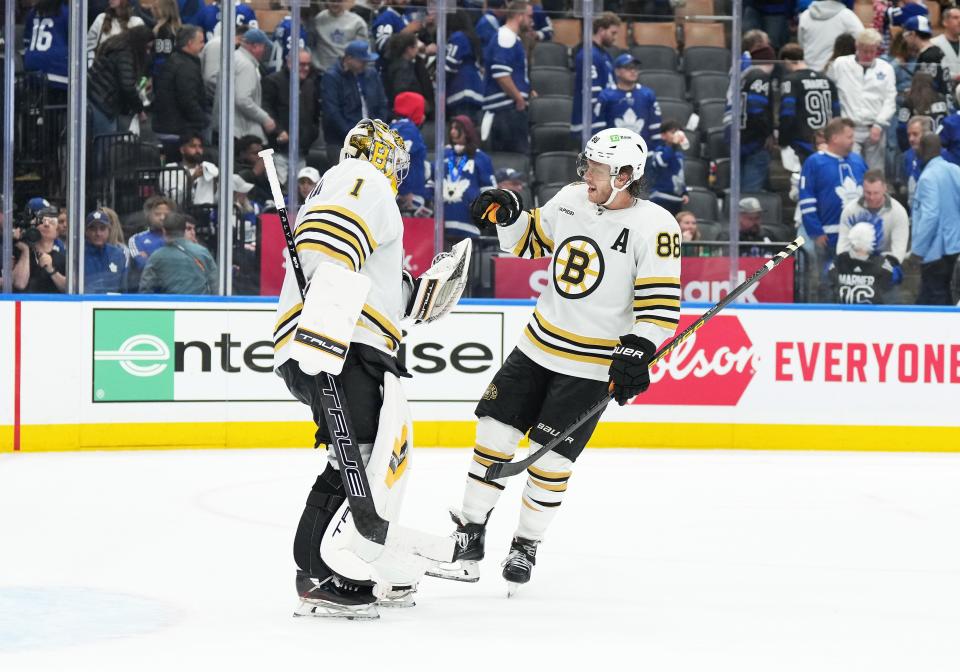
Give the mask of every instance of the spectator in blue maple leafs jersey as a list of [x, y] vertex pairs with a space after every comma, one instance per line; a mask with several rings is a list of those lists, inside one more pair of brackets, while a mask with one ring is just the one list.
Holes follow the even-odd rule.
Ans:
[[640, 61], [627, 52], [619, 56], [614, 63], [614, 72], [616, 79], [616, 86], [605, 89], [599, 93], [594, 123], [594, 127], [608, 128], [612, 127], [627, 128], [641, 135], [651, 150], [660, 144], [661, 136], [661, 111], [654, 91], [638, 83]]
[[460, 9], [448, 17], [448, 30], [450, 34], [445, 53], [445, 68], [447, 80], [447, 118], [467, 114], [475, 123], [479, 123], [479, 116], [483, 101], [483, 83], [480, 71], [482, 52], [479, 40], [471, 28], [469, 16], [464, 10]]
[[532, 6], [524, 0], [513, 0], [508, 4], [505, 24], [499, 30], [496, 37], [487, 44], [484, 55], [486, 74], [484, 86], [484, 118], [481, 132], [484, 139], [488, 138], [491, 151], [509, 151], [525, 153], [529, 150], [529, 116], [527, 108], [531, 89], [527, 71], [527, 59], [521, 36], [530, 31], [532, 24]]
[[[621, 19], [611, 12], [605, 12], [594, 20], [593, 27], [592, 50], [591, 109], [596, 110], [599, 95], [604, 89], [614, 86], [614, 61], [606, 50], [614, 46], [622, 24]], [[582, 92], [583, 88], [583, 48], [577, 51], [574, 61], [575, 77], [571, 126], [571, 133], [579, 135], [583, 128]], [[592, 122], [591, 132], [598, 132], [605, 127], [604, 122], [595, 113]]]

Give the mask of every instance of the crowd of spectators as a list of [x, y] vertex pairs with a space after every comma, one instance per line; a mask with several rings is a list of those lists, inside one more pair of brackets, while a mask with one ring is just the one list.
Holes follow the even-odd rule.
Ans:
[[[673, 65], [647, 64], [637, 25], [674, 19], [669, 2], [610, 2], [593, 18], [589, 119], [583, 119], [583, 46], [551, 49], [555, 29], [543, 5], [520, 0], [463, 3], [448, 17], [448, 43], [437, 45], [434, 8], [405, 1], [341, 0], [308, 3], [302, 10], [298, 62], [291, 63], [292, 21], [265, 21], [270, 3], [236, 3], [233, 138], [220, 134], [220, 6], [212, 0], [90, 0], [87, 35], [89, 154], [95, 178], [113, 171], [111, 138], [130, 133], [162, 148], [152, 189], [141, 188], [143, 208], [122, 207], [97, 192], [87, 217], [88, 273], [99, 274], [86, 291], [167, 291], [187, 284], [160, 280], [189, 266], [174, 262], [166, 273], [146, 272], [155, 253], [204, 271], [188, 284], [201, 293], [219, 291], [208, 275], [217, 266], [191, 246], [213, 248], [219, 235], [232, 236], [236, 288], [238, 263], [256, 263], [260, 214], [274, 205], [258, 151], [272, 147], [282, 182], [294, 171], [302, 199], [337, 158], [344, 135], [363, 116], [389, 120], [410, 148], [414, 163], [397, 199], [405, 216], [432, 216], [436, 182], [443, 197], [448, 242], [481, 234], [469, 219], [468, 204], [482, 189], [513, 183], [535, 206], [575, 177], [569, 155], [578, 149], [583, 128], [628, 127], [642, 135], [650, 149], [646, 177], [650, 198], [677, 216], [692, 254], [722, 254], [720, 216], [728, 207], [729, 159], [706, 142], [731, 122], [730, 116], [708, 125], [714, 96], [697, 93], [696, 69], [674, 52]], [[935, 18], [920, 0], [790, 0], [745, 0], [740, 53], [730, 60], [741, 69], [740, 166], [740, 236], [747, 254], [769, 254], [763, 243], [784, 242], [800, 232], [806, 235], [804, 293], [808, 300], [864, 301], [864, 292], [840, 291], [839, 259], [863, 254], [864, 235], [847, 236], [859, 223], [869, 222], [876, 232], [871, 254], [890, 267], [890, 291], [876, 292], [871, 301], [950, 302], [949, 283], [960, 247], [960, 212], [954, 217], [942, 191], [955, 177], [948, 165], [960, 164], [960, 125], [956, 83], [960, 78], [960, 10], [945, 1]], [[22, 70], [45, 73], [46, 104], [66, 104], [68, 0], [23, 0]], [[41, 234], [26, 265], [18, 240], [15, 287], [20, 291], [64, 291], [57, 272], [64, 239], [45, 235], [46, 218], [30, 214]], [[436, 73], [446, 78], [446, 146], [433, 149]], [[233, 228], [225, 233], [216, 210], [219, 183], [229, 177], [235, 194]], [[299, 85], [298, 138], [289, 137], [289, 83], [295, 69]], [[217, 166], [218, 145], [234, 142], [234, 166]], [[905, 287], [903, 269], [912, 263], [919, 268], [920, 286]], [[573, 8], [546, 2], [554, 18]], [[680, 94], [661, 87], [681, 77]], [[297, 143], [297, 165], [290, 165], [290, 143]], [[433, 153], [441, 155], [440, 174], [434, 174]], [[781, 197], [773, 218], [769, 195]], [[935, 193], [938, 199], [936, 208], [920, 193]]]

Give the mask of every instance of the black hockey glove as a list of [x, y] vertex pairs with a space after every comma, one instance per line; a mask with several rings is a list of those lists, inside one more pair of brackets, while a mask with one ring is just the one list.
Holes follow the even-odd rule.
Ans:
[[503, 189], [491, 189], [481, 193], [471, 204], [471, 216], [474, 223], [479, 227], [483, 227], [494, 224], [501, 226], [512, 224], [519, 216], [523, 209], [522, 197], [514, 191]]
[[614, 348], [612, 361], [609, 370], [610, 379], [613, 385], [613, 395], [618, 404], [622, 406], [635, 396], [647, 390], [650, 384], [649, 363], [656, 351], [655, 345], [648, 340], [633, 334], [628, 334], [620, 337], [620, 344]]

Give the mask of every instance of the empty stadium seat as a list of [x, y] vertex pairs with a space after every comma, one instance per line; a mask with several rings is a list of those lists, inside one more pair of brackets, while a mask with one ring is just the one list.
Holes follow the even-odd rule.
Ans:
[[570, 68], [570, 59], [569, 50], [567, 46], [558, 42], [552, 41], [547, 42], [538, 42], [532, 51], [531, 60], [531, 67], [547, 66], [556, 67]]
[[683, 208], [694, 213], [698, 219], [711, 220], [715, 221], [719, 219], [719, 209], [717, 197], [714, 193], [705, 188], [692, 186], [688, 188], [688, 193], [689, 201]]
[[730, 76], [725, 73], [700, 72], [690, 77], [690, 97], [695, 103], [702, 100], [715, 99], [725, 100], [726, 99], [730, 81]]
[[643, 68], [653, 70], [668, 70], [673, 71], [677, 70], [679, 59], [677, 51], [673, 47], [658, 45], [635, 45], [629, 50], [632, 55], [639, 60]]
[[707, 241], [716, 241], [720, 239], [721, 232], [724, 228], [721, 223], [714, 221], [698, 218], [697, 223], [700, 236], [700, 240]]
[[570, 151], [565, 152], [548, 152], [535, 156], [535, 177], [537, 184], [552, 184], [561, 183], [566, 184], [579, 179], [576, 170], [578, 153]]
[[696, 131], [689, 131], [685, 129], [685, 133], [690, 144], [690, 147], [685, 152], [685, 156], [690, 157], [698, 158], [702, 157], [702, 136], [700, 132]]
[[528, 180], [530, 176], [530, 159], [527, 154], [511, 152], [490, 152], [489, 155], [495, 171], [505, 168], [511, 168], [518, 171]]
[[705, 46], [722, 47], [726, 47], [727, 43], [724, 28], [724, 24], [719, 22], [700, 23], [692, 22], [687, 22], [683, 24], [684, 44], [684, 48]]
[[538, 95], [558, 95], [573, 96], [574, 74], [566, 68], [552, 66], [532, 67], [530, 73], [531, 90], [536, 91]]
[[714, 0], [687, 0], [684, 4], [676, 8], [675, 13], [676, 18], [681, 21], [686, 17], [698, 16], [696, 17], [715, 16], [717, 13], [714, 4]]
[[553, 151], [574, 151], [579, 140], [570, 133], [570, 123], [547, 123], [531, 126], [531, 150], [533, 155]]
[[720, 158], [715, 160], [716, 170], [716, 179], [713, 186], [716, 191], [722, 192], [730, 187], [731, 177], [731, 162], [729, 158]]
[[420, 129], [421, 135], [423, 136], [424, 142], [429, 151], [435, 148], [435, 121], [425, 121]]
[[731, 53], [729, 49], [716, 47], [690, 47], [684, 50], [683, 61], [683, 71], [688, 77], [695, 73], [704, 72], [720, 72], [726, 74], [730, 72], [731, 58]]
[[704, 132], [708, 132], [711, 129], [723, 126], [723, 119], [726, 103], [724, 99], [707, 99], [699, 101], [697, 110], [700, 118], [699, 129]]
[[580, 44], [582, 40], [582, 23], [580, 19], [570, 18], [553, 18], [552, 22], [554, 29], [554, 36], [553, 41], [568, 47], [572, 47]]
[[572, 114], [573, 104], [572, 96], [542, 95], [530, 100], [529, 105], [529, 122], [534, 125], [544, 123], [557, 122], [570, 123]]
[[708, 187], [708, 165], [706, 161], [702, 159], [689, 157], [685, 157], [684, 162], [684, 175], [687, 186]]
[[671, 22], [666, 23], [656, 22], [644, 22], [636, 21], [632, 25], [633, 42], [638, 45], [657, 45], [670, 47], [676, 50], [677, 46], [676, 25]]
[[723, 158], [729, 158], [730, 155], [729, 142], [725, 136], [724, 129], [721, 127], [709, 130], [707, 137], [707, 149], [708, 157], [715, 160]]
[[537, 206], [541, 207], [549, 201], [557, 193], [567, 185], [567, 183], [560, 183], [556, 184], [541, 185], [537, 190]]
[[676, 121], [685, 127], [693, 111], [693, 105], [687, 101], [669, 98], [658, 98], [658, 102], [660, 106], [662, 120], [665, 122], [671, 120]]
[[645, 70], [640, 73], [640, 83], [653, 89], [658, 98], [670, 98], [682, 100], [686, 98], [686, 84], [683, 76], [675, 71], [669, 71]]

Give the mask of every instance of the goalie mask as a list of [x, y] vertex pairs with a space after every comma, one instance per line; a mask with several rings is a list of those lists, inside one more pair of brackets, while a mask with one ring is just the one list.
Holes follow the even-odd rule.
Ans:
[[[595, 134], [588, 142], [584, 150], [578, 157], [577, 169], [578, 175], [582, 178], [586, 172], [589, 160], [610, 166], [610, 177], [611, 195], [603, 205], [608, 207], [617, 195], [643, 176], [648, 150], [645, 142], [639, 134], [624, 128], [610, 128]], [[614, 184], [621, 170], [628, 167], [632, 169], [631, 181], [619, 188]]]
[[354, 158], [368, 161], [391, 181], [395, 192], [406, 176], [410, 166], [410, 157], [402, 137], [380, 119], [363, 119], [346, 135], [341, 152], [341, 161], [348, 158]]

